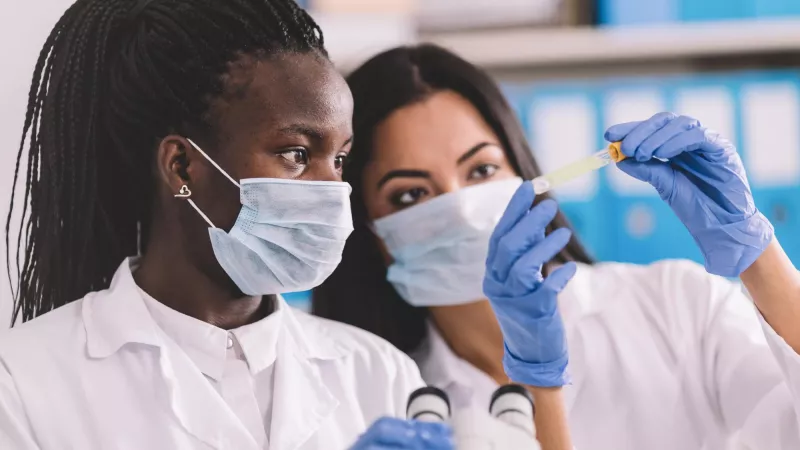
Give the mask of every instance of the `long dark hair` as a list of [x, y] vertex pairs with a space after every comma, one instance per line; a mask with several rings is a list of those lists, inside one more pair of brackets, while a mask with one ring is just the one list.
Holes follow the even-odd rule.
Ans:
[[[354, 122], [355, 141], [345, 171], [345, 179], [354, 187], [351, 198], [355, 230], [347, 242], [341, 263], [333, 274], [313, 292], [312, 310], [317, 315], [354, 325], [383, 337], [405, 352], [412, 352], [426, 336], [426, 309], [413, 307], [404, 301], [386, 279], [386, 268], [374, 236], [368, 227], [368, 218], [363, 198], [362, 173], [372, 154], [373, 134], [377, 126], [394, 111], [423, 100], [434, 93], [447, 90], [456, 92], [474, 105], [499, 139], [514, 169], [525, 179], [530, 179], [541, 173], [529, 148], [523, 131], [513, 111], [497, 86], [485, 72], [448, 51], [433, 45], [397, 48], [377, 55], [350, 75], [348, 81], [355, 101]], [[577, 239], [573, 239], [555, 259], [559, 262], [576, 261], [592, 264], [591, 258]], [[556, 228], [569, 226], [565, 217], [559, 213], [551, 225]]]
[[[28, 141], [27, 170], [16, 258], [24, 251], [22, 271], [17, 264], [18, 289], [14, 296], [13, 324], [20, 316], [23, 322], [107, 286], [123, 258], [137, 253], [140, 235], [145, 246], [155, 182], [152, 173], [154, 150], [163, 137], [189, 129], [204, 130], [213, 129], [208, 113], [211, 100], [227, 94], [223, 81], [229, 64], [241, 56], [265, 57], [282, 52], [318, 52], [325, 56], [321, 29], [293, 0], [77, 0], [61, 17], [44, 44], [35, 67], [14, 178], [14, 190], [18, 189], [19, 167]], [[9, 240], [14, 193], [6, 226], [6, 244]], [[7, 244], [7, 261], [11, 259], [11, 246]]]

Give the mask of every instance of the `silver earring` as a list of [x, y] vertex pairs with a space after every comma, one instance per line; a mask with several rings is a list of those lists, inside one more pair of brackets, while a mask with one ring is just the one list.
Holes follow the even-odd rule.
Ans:
[[190, 190], [187, 185], [183, 185], [180, 189], [179, 193], [175, 194], [174, 197], [179, 198], [190, 198], [192, 194]]

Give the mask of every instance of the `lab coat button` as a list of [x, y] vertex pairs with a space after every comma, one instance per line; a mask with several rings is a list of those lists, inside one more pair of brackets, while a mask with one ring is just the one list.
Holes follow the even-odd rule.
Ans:
[[227, 339], [227, 348], [230, 349], [232, 348], [234, 343], [232, 334], [230, 333], [229, 332]]

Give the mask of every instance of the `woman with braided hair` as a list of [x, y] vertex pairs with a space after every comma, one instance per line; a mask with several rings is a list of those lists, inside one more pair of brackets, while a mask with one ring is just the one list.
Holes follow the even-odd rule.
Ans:
[[436, 425], [377, 418], [404, 415], [408, 394], [422, 383], [414, 363], [388, 343], [363, 331], [291, 310], [278, 294], [312, 288], [327, 277], [340, 260], [344, 241], [352, 230], [348, 187], [340, 175], [352, 138], [352, 97], [346, 84], [327, 58], [320, 27], [291, 0], [78, 0], [63, 14], [45, 43], [34, 71], [14, 185], [25, 193], [21, 208], [20, 236], [10, 236], [10, 214], [6, 239], [17, 243], [17, 288], [14, 294], [14, 328], [0, 339], [0, 449], [341, 449], [351, 444], [375, 421], [356, 448], [450, 449], [449, 430]]

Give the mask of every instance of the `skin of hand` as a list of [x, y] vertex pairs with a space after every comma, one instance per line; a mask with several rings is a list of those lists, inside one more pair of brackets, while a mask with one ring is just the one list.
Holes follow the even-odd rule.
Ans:
[[740, 277], [760, 312], [767, 322], [786, 342], [795, 352], [800, 353], [800, 274], [789, 259], [777, 240], [775, 238], [762, 254]]

